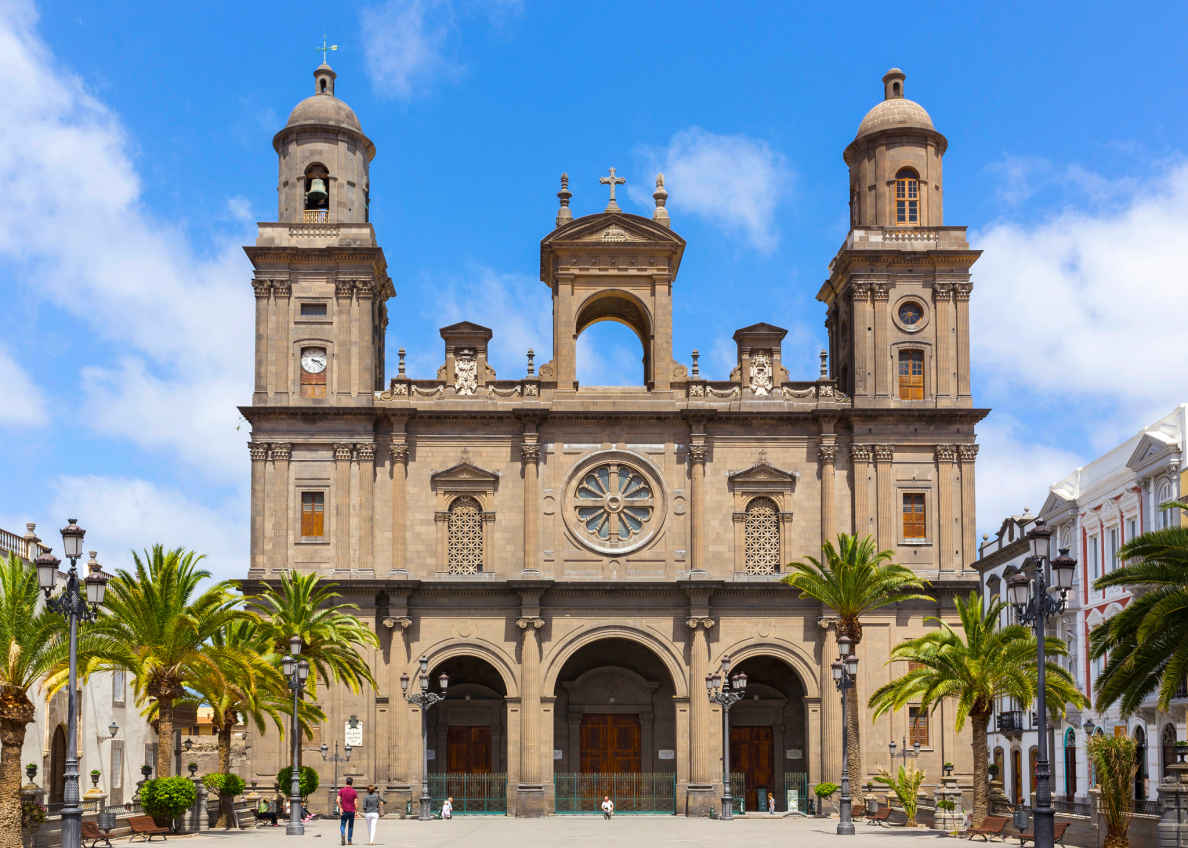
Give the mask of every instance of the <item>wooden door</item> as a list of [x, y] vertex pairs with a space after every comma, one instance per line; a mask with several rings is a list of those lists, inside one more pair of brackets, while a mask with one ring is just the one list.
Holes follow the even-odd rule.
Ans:
[[[774, 752], [773, 731], [770, 726], [737, 726], [730, 729], [731, 763], [731, 772], [745, 774], [745, 810], [767, 810], [766, 793], [775, 793], [774, 778]], [[763, 792], [763, 798], [758, 797], [760, 788]]]
[[484, 773], [492, 771], [492, 735], [490, 726], [450, 726], [447, 730], [447, 771], [451, 773], [468, 774]]
[[1013, 800], [1015, 804], [1021, 804], [1023, 800], [1022, 775], [1022, 756], [1020, 751], [1016, 749], [1011, 751], [1012, 775], [1012, 788]]
[[580, 764], [581, 774], [633, 773], [641, 771], [641, 725], [638, 715], [606, 714], [585, 714], [582, 719], [580, 730]]

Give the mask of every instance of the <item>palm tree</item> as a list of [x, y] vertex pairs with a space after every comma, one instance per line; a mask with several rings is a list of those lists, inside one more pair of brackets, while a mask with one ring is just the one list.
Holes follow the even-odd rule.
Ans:
[[[909, 702], [918, 702], [922, 709], [935, 709], [944, 697], [956, 698], [955, 728], [960, 731], [968, 718], [972, 723], [973, 785], [973, 823], [978, 826], [988, 813], [988, 725], [996, 698], [1009, 696], [1026, 709], [1034, 700], [1038, 685], [1038, 643], [1032, 631], [1022, 625], [997, 626], [1005, 603], [996, 599], [984, 607], [977, 591], [955, 601], [962, 628], [960, 634], [940, 618], [930, 617], [924, 621], [939, 628], [899, 644], [892, 650], [889, 661], [908, 661], [919, 666], [876, 690], [869, 700], [875, 718], [887, 711], [900, 709]], [[1056, 717], [1063, 716], [1066, 704], [1084, 705], [1086, 701], [1067, 672], [1058, 665], [1046, 661], [1046, 701], [1049, 713]], [[1068, 653], [1064, 642], [1055, 638], [1045, 639], [1047, 657], [1057, 657]]]
[[[1159, 709], [1168, 710], [1170, 701], [1188, 676], [1188, 528], [1172, 526], [1136, 537], [1119, 551], [1128, 564], [1096, 580], [1094, 586], [1099, 589], [1115, 586], [1129, 586], [1134, 597], [1122, 611], [1094, 628], [1090, 635], [1090, 651], [1093, 658], [1106, 658], [1106, 664], [1095, 684], [1097, 710], [1102, 711], [1119, 701], [1123, 714], [1132, 714], [1149, 694], [1158, 692]], [[1164, 504], [1165, 508], [1188, 509], [1188, 500]]]
[[0, 674], [0, 848], [19, 848], [21, 841], [20, 757], [27, 725], [34, 719], [34, 706], [28, 695], [29, 690], [65, 659], [68, 646], [63, 617], [46, 609], [42, 602], [35, 569], [13, 553], [5, 560], [0, 560]]
[[[79, 651], [84, 677], [99, 671], [122, 669], [131, 673], [138, 703], [148, 699], [158, 718], [158, 740], [155, 773], [161, 778], [171, 773], [174, 704], [186, 695], [186, 686], [206, 675], [222, 678], [228, 672], [208, 646], [213, 636], [243, 613], [227, 582], [218, 582], [199, 592], [202, 583], [212, 576], [197, 566], [203, 556], [180, 548], [167, 551], [159, 544], [144, 552], [143, 559], [133, 551], [134, 572], [119, 569], [108, 585], [106, 602], [99, 617], [89, 628], [91, 643]], [[55, 689], [66, 683], [61, 674], [54, 676]]]
[[1135, 741], [1127, 736], [1091, 736], [1088, 743], [1089, 753], [1094, 763], [1101, 793], [1100, 800], [1107, 827], [1104, 848], [1125, 848], [1129, 845], [1127, 834], [1133, 811], [1133, 800], [1132, 796], [1137, 765]]
[[[934, 601], [932, 597], [923, 592], [928, 584], [908, 568], [891, 562], [892, 551], [877, 551], [875, 540], [868, 536], [860, 538], [842, 532], [838, 535], [836, 547], [828, 540], [823, 543], [821, 560], [811, 557], [788, 564], [794, 571], [783, 578], [783, 582], [835, 611], [839, 618], [837, 635], [850, 637], [855, 652], [862, 638], [861, 616], [875, 609], [910, 600]], [[846, 689], [848, 763], [846, 767], [852, 786], [862, 785], [862, 757], [857, 689], [852, 686]]]

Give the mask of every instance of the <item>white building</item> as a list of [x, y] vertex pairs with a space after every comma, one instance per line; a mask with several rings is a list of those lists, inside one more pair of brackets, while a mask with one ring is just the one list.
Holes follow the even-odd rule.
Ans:
[[[107, 795], [108, 803], [121, 804], [131, 800], [145, 762], [152, 763], [157, 734], [142, 716], [135, 702], [130, 679], [124, 672], [95, 674], [79, 688], [79, 710], [77, 747], [80, 757], [80, 795], [92, 787], [90, 772], [95, 769], [101, 771], [97, 786]], [[38, 688], [28, 694], [35, 707], [34, 721], [27, 726], [21, 755], [23, 768], [31, 763], [39, 766], [35, 781], [46, 791], [45, 799], [51, 806], [61, 804], [64, 781], [67, 717], [67, 693], [64, 689], [48, 700]], [[30, 562], [46, 548], [35, 535], [35, 524], [29, 523], [23, 536], [0, 529], [0, 555], [6, 558], [11, 551]], [[114, 721], [118, 729], [113, 737], [110, 729]]]
[[[1188, 447], [1188, 404], [1183, 404], [1102, 456], [1053, 484], [1039, 515], [1053, 531], [1053, 552], [1066, 547], [1079, 563], [1065, 613], [1049, 622], [1049, 634], [1064, 639], [1070, 649], [1065, 665], [1091, 702], [1095, 696], [1093, 682], [1101, 670], [1101, 661], [1090, 661], [1087, 648], [1090, 629], [1123, 609], [1133, 597], [1127, 588], [1093, 589], [1094, 580], [1122, 565], [1117, 553], [1126, 542], [1150, 530], [1180, 525], [1185, 519], [1180, 510], [1161, 510], [1158, 505], [1180, 497], [1188, 487], [1183, 461]], [[1135, 797], [1141, 802], [1154, 801], [1156, 785], [1174, 759], [1174, 742], [1187, 738], [1188, 691], [1183, 686], [1167, 712], [1157, 710], [1153, 694], [1135, 714], [1124, 718], [1116, 706], [1100, 714], [1093, 709], [1070, 711], [1065, 721], [1049, 732], [1053, 795], [1062, 806], [1087, 802], [1093, 776], [1085, 744], [1089, 733], [1128, 734], [1139, 743], [1140, 768], [1135, 782]], [[1032, 804], [1037, 740], [1031, 711], [1020, 711], [1014, 703], [998, 704], [989, 742], [992, 761], [998, 763], [1008, 799]], [[1006, 579], [1020, 568], [1029, 551], [1025, 537], [1036, 517], [1026, 512], [1005, 519], [995, 537], [984, 537], [975, 567], [980, 573], [985, 596], [1006, 599]]]

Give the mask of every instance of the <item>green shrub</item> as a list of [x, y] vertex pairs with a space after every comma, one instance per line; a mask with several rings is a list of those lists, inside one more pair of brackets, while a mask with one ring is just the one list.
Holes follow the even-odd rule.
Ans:
[[874, 781], [884, 785], [891, 789], [903, 807], [907, 818], [907, 826], [912, 827], [916, 826], [916, 817], [919, 799], [918, 795], [920, 786], [925, 776], [924, 772], [913, 765], [909, 770], [900, 765], [898, 774], [894, 776], [884, 772], [874, 777]]
[[839, 790], [839, 784], [826, 781], [815, 785], [813, 789], [814, 793], [821, 799], [827, 799]]
[[[299, 777], [300, 793], [303, 798], [309, 796], [318, 788], [319, 778], [317, 773], [311, 766], [302, 766]], [[280, 790], [285, 796], [289, 795], [291, 788], [292, 770], [290, 766], [286, 766], [278, 771], [277, 780]]]
[[939, 809], [951, 812], [956, 809], [956, 805], [954, 801], [950, 799], [941, 799], [936, 802], [936, 807]]
[[243, 793], [246, 785], [244, 780], [237, 775], [229, 773], [214, 773], [203, 776], [202, 781], [207, 789], [221, 797], [234, 797]]
[[145, 781], [140, 792], [140, 801], [146, 813], [155, 817], [159, 816], [174, 818], [193, 806], [197, 796], [197, 789], [192, 781], [183, 777], [169, 777]]

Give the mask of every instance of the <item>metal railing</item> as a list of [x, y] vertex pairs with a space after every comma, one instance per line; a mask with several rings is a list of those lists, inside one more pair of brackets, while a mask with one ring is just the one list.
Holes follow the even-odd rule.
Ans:
[[429, 775], [431, 807], [438, 812], [447, 797], [452, 798], [453, 814], [458, 815], [476, 814], [485, 815], [505, 815], [507, 811], [507, 773], [492, 773], [438, 773]]
[[599, 813], [603, 796], [609, 796], [614, 803], [616, 814], [644, 813], [676, 814], [676, 778], [674, 773], [639, 773], [554, 774], [555, 812], [559, 814], [576, 813]]
[[329, 220], [329, 211], [324, 209], [318, 210], [313, 210], [307, 209], [303, 211], [303, 223], [327, 223]]

